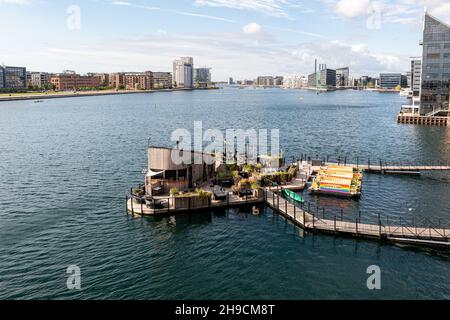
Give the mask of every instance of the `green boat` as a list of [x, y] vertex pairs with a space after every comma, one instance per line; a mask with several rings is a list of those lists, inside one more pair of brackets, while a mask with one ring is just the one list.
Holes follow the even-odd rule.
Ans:
[[304, 203], [304, 201], [302, 197], [294, 192], [290, 190], [284, 188], [283, 193], [285, 196], [298, 202]]

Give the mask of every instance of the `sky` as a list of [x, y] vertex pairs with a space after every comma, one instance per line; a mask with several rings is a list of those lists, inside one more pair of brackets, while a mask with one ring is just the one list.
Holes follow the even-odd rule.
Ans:
[[181, 56], [193, 56], [195, 67], [211, 67], [213, 81], [222, 81], [232, 77], [236, 79], [252, 79], [259, 75], [306, 75], [314, 71], [314, 59], [330, 68], [349, 66], [351, 75], [356, 76], [368, 75], [375, 76], [382, 72], [406, 72], [410, 66], [409, 57], [422, 55], [420, 45], [424, 7], [432, 14], [446, 23], [450, 23], [450, 0], [169, 0], [0, 0], [0, 64], [26, 67], [30, 71], [60, 72], [67, 69], [74, 70], [82, 74], [89, 72], [150, 71], [171, 71], [173, 60]]

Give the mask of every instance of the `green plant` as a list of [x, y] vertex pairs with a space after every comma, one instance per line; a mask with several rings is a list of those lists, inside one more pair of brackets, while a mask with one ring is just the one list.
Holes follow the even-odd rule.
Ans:
[[244, 171], [251, 174], [252, 173], [255, 171], [255, 166], [251, 164], [248, 164], [244, 166]]
[[202, 188], [198, 188], [197, 187], [196, 192], [200, 198], [204, 199], [207, 198], [211, 198], [212, 194], [211, 192], [203, 190]]
[[260, 183], [256, 181], [251, 184], [251, 189], [256, 190], [262, 189], [261, 188]]
[[250, 181], [247, 179], [242, 179], [239, 183], [239, 187], [242, 188], [248, 189], [250, 186]]
[[173, 196], [179, 195], [179, 191], [178, 189], [174, 187], [175, 188], [171, 188], [170, 191], [170, 195]]

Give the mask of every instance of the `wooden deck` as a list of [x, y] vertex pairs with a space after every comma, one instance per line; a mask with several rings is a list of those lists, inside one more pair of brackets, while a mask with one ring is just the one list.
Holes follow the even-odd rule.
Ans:
[[443, 247], [450, 249], [450, 229], [440, 228], [429, 228], [406, 226], [387, 226], [381, 223], [377, 224], [363, 224], [355, 220], [356, 222], [342, 221], [336, 216], [332, 219], [323, 219], [307, 212], [291, 203], [271, 190], [265, 190], [265, 200], [267, 205], [295, 224], [307, 230], [324, 232], [365, 238], [378, 239], [394, 242], [405, 243], [416, 245], [421, 245]]
[[[401, 164], [397, 165], [381, 163], [373, 164], [345, 164], [345, 166], [351, 166], [349, 167], [359, 168], [363, 170], [368, 172], [389, 173], [416, 173], [422, 171], [450, 171], [450, 162], [442, 163], [442, 165], [413, 165]], [[330, 165], [340, 165], [344, 166], [344, 164], [340, 163], [326, 162], [323, 166]], [[313, 167], [314, 171], [320, 170], [320, 167]]]
[[211, 209], [232, 207], [246, 205], [250, 205], [259, 204], [265, 202], [263, 197], [246, 197], [241, 198], [236, 195], [229, 194], [227, 200], [221, 201], [211, 200], [209, 204], [207, 205], [191, 207], [182, 207], [176, 208], [169, 206], [159, 209], [155, 209], [149, 208], [144, 204], [142, 204], [137, 201], [127, 197], [126, 204], [126, 208], [128, 212], [134, 214], [143, 216], [147, 215], [170, 214], [186, 212], [194, 210], [198, 210]]

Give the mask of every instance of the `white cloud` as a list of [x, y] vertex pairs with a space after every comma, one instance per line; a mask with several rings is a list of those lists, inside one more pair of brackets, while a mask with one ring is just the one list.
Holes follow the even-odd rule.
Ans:
[[1, 4], [5, 4], [22, 5], [28, 5], [32, 3], [32, 1], [30, 0], [0, 0], [0, 6]]
[[287, 11], [285, 7], [288, 3], [288, 0], [195, 0], [195, 5], [201, 6], [222, 7], [243, 10], [250, 10], [259, 12], [270, 16], [281, 17], [288, 17]]
[[245, 34], [256, 34], [261, 32], [261, 26], [258, 24], [254, 22], [251, 22], [243, 27], [243, 29], [242, 29]]
[[337, 14], [342, 16], [351, 18], [363, 15], [365, 15], [369, 12], [371, 4], [370, 0], [340, 0], [336, 3], [335, 8], [335, 10]]

